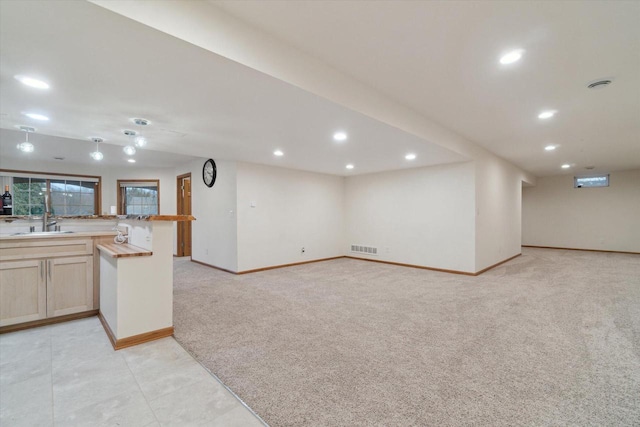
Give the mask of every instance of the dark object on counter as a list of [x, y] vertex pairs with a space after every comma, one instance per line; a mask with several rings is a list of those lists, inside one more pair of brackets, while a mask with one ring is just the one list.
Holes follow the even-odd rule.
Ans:
[[1, 214], [4, 215], [12, 215], [12, 196], [9, 191], [9, 185], [5, 185], [5, 191], [3, 195], [1, 196], [2, 200], [2, 210]]

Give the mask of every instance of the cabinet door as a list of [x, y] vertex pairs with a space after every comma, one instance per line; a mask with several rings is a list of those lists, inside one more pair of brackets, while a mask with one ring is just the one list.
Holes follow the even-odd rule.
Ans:
[[30, 260], [28, 261], [5, 261], [0, 264], [0, 326], [4, 326], [46, 318], [47, 311], [46, 296], [45, 260]]
[[93, 256], [81, 256], [79, 257], [51, 258], [47, 260], [47, 317], [52, 317], [87, 311], [93, 309]]

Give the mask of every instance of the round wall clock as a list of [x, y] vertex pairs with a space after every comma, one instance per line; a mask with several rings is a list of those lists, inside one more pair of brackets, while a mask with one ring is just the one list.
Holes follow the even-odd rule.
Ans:
[[204, 163], [203, 170], [203, 180], [205, 184], [209, 187], [213, 186], [215, 182], [217, 174], [217, 170], [216, 165], [213, 159], [209, 159]]

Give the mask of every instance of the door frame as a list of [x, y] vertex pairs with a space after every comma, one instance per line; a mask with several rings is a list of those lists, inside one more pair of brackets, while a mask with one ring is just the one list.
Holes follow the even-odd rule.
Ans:
[[[188, 241], [190, 246], [192, 243], [192, 235], [191, 228], [184, 225], [191, 222], [179, 221], [177, 223], [177, 234], [176, 249], [178, 257], [185, 256], [185, 249], [183, 244], [185, 240], [184, 235], [186, 228], [191, 232], [191, 237]], [[193, 184], [191, 176], [193, 174], [189, 173], [178, 175], [176, 179], [177, 214], [182, 214], [184, 206], [183, 207], [182, 185], [182, 181], [188, 177], [192, 185]], [[191, 212], [192, 206], [191, 196], [189, 199], [189, 212]], [[191, 253], [192, 248], [189, 248], [189, 253]]]

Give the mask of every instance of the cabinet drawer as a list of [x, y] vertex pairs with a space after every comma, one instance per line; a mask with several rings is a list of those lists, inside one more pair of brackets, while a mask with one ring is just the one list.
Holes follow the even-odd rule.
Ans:
[[0, 261], [18, 260], [38, 258], [89, 255], [93, 255], [93, 248], [92, 239], [80, 238], [45, 238], [41, 239], [35, 239], [15, 240], [0, 242]]

